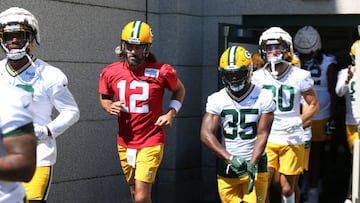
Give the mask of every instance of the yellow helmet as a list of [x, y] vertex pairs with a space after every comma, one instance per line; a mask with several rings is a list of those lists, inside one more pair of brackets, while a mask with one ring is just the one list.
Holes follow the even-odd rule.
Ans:
[[232, 94], [240, 92], [242, 90], [250, 84], [252, 72], [252, 63], [251, 54], [244, 47], [238, 46], [233, 46], [226, 49], [221, 56], [218, 69], [221, 78], [223, 83], [227, 89]]
[[151, 28], [148, 24], [142, 21], [131, 21], [123, 28], [121, 37], [122, 41], [124, 41], [131, 44], [151, 44], [153, 41], [153, 36]]
[[358, 40], [356, 40], [352, 45], [351, 47], [350, 54], [352, 60], [352, 64], [355, 65], [356, 48], [356, 46], [360, 44], [360, 41]]
[[123, 28], [121, 36], [122, 43], [121, 48], [122, 46], [122, 50], [125, 50], [125, 43], [134, 44], [147, 44], [146, 48], [144, 50], [144, 56], [148, 56], [150, 49], [152, 43], [154, 39], [151, 27], [146, 23], [142, 21], [131, 21]]

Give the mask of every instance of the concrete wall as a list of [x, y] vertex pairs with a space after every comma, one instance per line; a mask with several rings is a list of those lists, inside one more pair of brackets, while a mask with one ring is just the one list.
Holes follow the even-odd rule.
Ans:
[[[213, 155], [201, 145], [199, 138], [199, 129], [207, 95], [217, 89], [218, 33], [218, 23], [242, 24], [242, 14], [261, 14], [354, 13], [359, 12], [359, 0], [340, 1], [322, 0], [323, 1], [299, 0], [248, 1], [244, 0], [200, 0], [196, 1], [184, 0], [148, 0], [148, 8], [145, 0], [66, 0], [0, 0], [0, 11], [12, 6], [18, 6], [29, 10], [38, 18], [41, 32], [41, 46], [35, 46], [35, 55], [62, 69], [69, 78], [69, 86], [80, 107], [81, 117], [79, 122], [58, 138], [58, 161], [55, 167], [54, 177], [48, 202], [113, 202], [130, 203], [130, 198], [127, 185], [119, 165], [116, 148], [116, 120], [108, 115], [101, 109], [98, 101], [97, 84], [99, 74], [103, 67], [116, 60], [114, 49], [120, 42], [120, 33], [123, 26], [131, 20], [147, 20], [153, 28], [155, 39], [153, 50], [160, 61], [174, 65], [187, 90], [185, 102], [181, 111], [177, 116], [174, 127], [168, 131], [164, 159], [159, 171], [153, 190], [153, 202], [188, 202], [213, 201], [217, 200], [215, 173], [214, 168], [215, 160]], [[167, 99], [163, 104], [167, 106]]]

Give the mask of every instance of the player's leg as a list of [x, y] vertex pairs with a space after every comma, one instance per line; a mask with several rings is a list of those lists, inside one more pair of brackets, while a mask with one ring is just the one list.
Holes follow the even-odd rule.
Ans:
[[[355, 140], [359, 139], [358, 129], [357, 131], [358, 126], [356, 125], [346, 125], [346, 131], [347, 141], [351, 155], [353, 154], [353, 152], [354, 144]], [[351, 163], [349, 179], [349, 184], [346, 199], [351, 200], [352, 198], [352, 163], [353, 161], [351, 156]]]
[[151, 197], [152, 183], [142, 182], [144, 181], [135, 180], [135, 186], [134, 201], [135, 203], [139, 202], [144, 203], [150, 203], [152, 202]]
[[257, 203], [265, 203], [268, 191], [268, 187], [269, 173], [267, 172], [259, 172], [261, 173], [257, 173], [257, 174], [255, 182], [255, 190]]
[[164, 146], [163, 144], [154, 146], [146, 147], [138, 150], [136, 160], [135, 184], [135, 189], [134, 198], [135, 202], [146, 202], [151, 203], [151, 194], [152, 184], [154, 183], [157, 172], [163, 158]]
[[31, 181], [27, 183], [24, 183], [24, 185], [26, 192], [27, 199], [29, 200], [29, 203], [45, 203], [47, 200], [52, 178], [52, 166], [46, 166], [42, 167], [37, 167], [35, 171], [34, 175]]
[[[257, 166], [257, 172], [255, 177], [255, 181], [253, 190], [250, 194], [246, 194], [244, 196], [244, 201], [250, 203], [254, 202], [259, 203], [265, 203], [268, 189], [269, 173], [268, 174], [267, 160], [267, 156], [265, 155], [259, 159]], [[245, 193], [246, 193], [247, 188], [246, 187]], [[248, 182], [249, 181], [245, 182], [248, 183]]]
[[282, 191], [282, 202], [285, 203], [295, 203], [295, 184], [298, 179], [298, 175], [288, 175], [280, 174], [280, 182]]
[[[307, 173], [309, 166], [309, 160], [311, 144], [311, 140], [305, 140], [304, 148], [304, 152], [303, 169], [303, 173], [296, 179], [299, 179], [295, 181], [295, 201], [296, 203], [300, 203], [302, 198], [302, 191], [300, 187], [301, 184], [302, 188], [306, 188], [307, 178]], [[306, 130], [305, 128], [305, 133], [312, 133], [310, 132], [306, 132], [311, 130], [308, 127]], [[309, 139], [311, 139], [311, 136], [309, 136]], [[301, 180], [301, 183], [298, 181]], [[306, 191], [306, 189], [303, 190]]]
[[129, 164], [127, 160], [127, 152], [126, 154], [127, 149], [125, 147], [118, 145], [118, 153], [120, 161], [121, 166], [124, 174], [125, 178], [129, 185], [130, 194], [131, 196], [132, 202], [134, 202], [135, 186], [135, 178], [134, 180], [135, 174], [135, 169], [131, 166]]
[[[239, 178], [229, 178], [218, 175], [217, 178], [218, 189], [219, 195], [220, 198], [222, 203], [238, 203], [243, 201], [245, 191], [247, 190], [247, 176], [246, 176]], [[256, 203], [256, 197], [254, 193], [254, 199]]]
[[295, 188], [295, 184], [298, 179], [298, 177], [303, 171], [303, 166], [304, 158], [305, 154], [304, 145], [289, 145], [282, 147], [281, 154], [279, 161], [280, 165], [279, 169], [280, 175], [280, 181], [281, 187], [282, 199], [284, 203], [295, 203], [295, 194], [294, 192]]
[[277, 187], [275, 186], [274, 185], [274, 177], [277, 181], [276, 174], [278, 174], [279, 164], [279, 150], [281, 147], [281, 145], [269, 142], [268, 142], [266, 146], [267, 161], [269, 171], [268, 188], [266, 200], [267, 203], [270, 202], [270, 198], [272, 194], [269, 192], [272, 191], [273, 187]]

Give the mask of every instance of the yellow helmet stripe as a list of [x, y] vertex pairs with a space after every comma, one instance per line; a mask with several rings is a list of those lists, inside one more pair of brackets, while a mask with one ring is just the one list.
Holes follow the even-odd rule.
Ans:
[[237, 47], [236, 46], [232, 46], [229, 50], [228, 59], [228, 64], [229, 66], [233, 66], [236, 65], [236, 51]]
[[137, 38], [137, 40], [140, 36], [140, 31], [142, 23], [142, 21], [135, 21], [133, 25], [132, 33], [131, 34], [131, 38]]

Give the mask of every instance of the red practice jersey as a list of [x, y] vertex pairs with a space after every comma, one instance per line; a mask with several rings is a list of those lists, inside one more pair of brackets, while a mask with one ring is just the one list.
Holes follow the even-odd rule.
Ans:
[[154, 125], [158, 117], [162, 115], [162, 101], [165, 89], [166, 88], [173, 92], [178, 80], [175, 69], [168, 64], [164, 64], [144, 62], [139, 68], [134, 71], [131, 70], [126, 62], [116, 62], [104, 68], [100, 76], [98, 90], [100, 94], [109, 95], [111, 96], [115, 95], [116, 101], [123, 101], [125, 104], [125, 112], [121, 112], [121, 114], [118, 118], [119, 129], [118, 134], [118, 144], [128, 148], [141, 148], [165, 143], [165, 134], [163, 129]]

